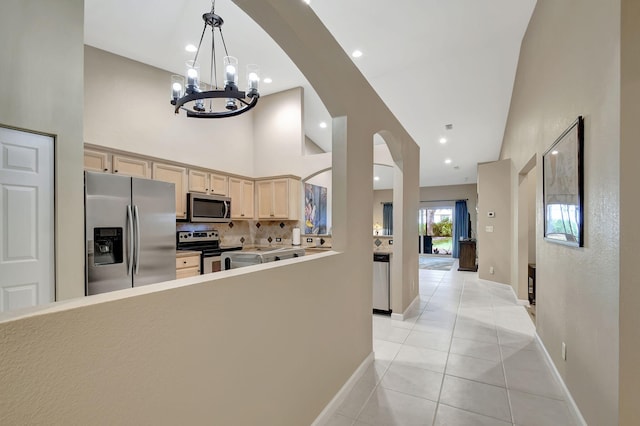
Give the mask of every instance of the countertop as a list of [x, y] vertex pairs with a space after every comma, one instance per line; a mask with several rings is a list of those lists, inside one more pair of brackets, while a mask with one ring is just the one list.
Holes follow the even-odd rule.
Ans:
[[176, 253], [176, 258], [180, 258], [192, 256], [196, 255], [200, 256], [202, 252], [198, 251], [181, 250], [177, 250]]

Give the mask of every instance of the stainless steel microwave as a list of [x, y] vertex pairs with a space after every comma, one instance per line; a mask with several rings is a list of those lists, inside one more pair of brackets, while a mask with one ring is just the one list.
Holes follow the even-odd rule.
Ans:
[[225, 196], [200, 194], [194, 193], [188, 193], [187, 202], [187, 216], [189, 222], [208, 222], [210, 223], [231, 222], [231, 198]]

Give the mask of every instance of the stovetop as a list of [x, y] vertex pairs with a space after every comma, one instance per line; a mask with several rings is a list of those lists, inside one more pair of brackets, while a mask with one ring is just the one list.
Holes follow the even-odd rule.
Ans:
[[186, 250], [201, 251], [205, 257], [209, 257], [221, 254], [226, 251], [232, 251], [241, 250], [243, 246], [232, 246], [220, 247], [220, 244], [218, 231], [214, 230], [210, 230], [208, 231], [183, 231], [177, 232], [176, 237], [177, 242], [176, 246], [177, 250]]

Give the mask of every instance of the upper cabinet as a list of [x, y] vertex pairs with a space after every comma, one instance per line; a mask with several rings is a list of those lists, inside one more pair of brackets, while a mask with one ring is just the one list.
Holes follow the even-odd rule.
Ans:
[[301, 184], [299, 180], [288, 178], [278, 178], [280, 179], [262, 180], [256, 181], [257, 191], [257, 205], [258, 219], [276, 219], [299, 220], [300, 214], [300, 198]]
[[115, 174], [120, 174], [133, 177], [137, 177], [150, 179], [152, 175], [151, 170], [151, 162], [143, 159], [114, 154], [112, 157], [112, 172]]
[[156, 180], [173, 183], [175, 184], [176, 214], [176, 219], [186, 219], [187, 217], [186, 207], [187, 181], [187, 173], [186, 168], [173, 165], [153, 162], [153, 179]]
[[229, 192], [228, 176], [211, 173], [205, 171], [190, 169], [189, 172], [189, 192], [194, 192], [227, 196]]
[[107, 173], [111, 173], [111, 155], [108, 153], [92, 150], [84, 150], [84, 169], [90, 171], [100, 172]]
[[84, 168], [85, 170], [126, 175], [127, 176], [145, 178], [151, 178], [151, 162], [141, 158], [132, 157], [95, 150], [84, 149]]
[[229, 195], [231, 199], [231, 219], [254, 219], [254, 182], [252, 181], [230, 177], [229, 180]]

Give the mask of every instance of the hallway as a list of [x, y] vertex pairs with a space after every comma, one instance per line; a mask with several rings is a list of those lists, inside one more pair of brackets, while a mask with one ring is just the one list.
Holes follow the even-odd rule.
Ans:
[[523, 306], [517, 305], [510, 287], [478, 279], [478, 273], [457, 272], [457, 262], [450, 271], [420, 270], [420, 304], [412, 317], [402, 322], [378, 315], [373, 315], [373, 330], [375, 361], [358, 381], [327, 425], [332, 426], [401, 425], [560, 426], [576, 424], [566, 402], [562, 388], [556, 381], [535, 336], [535, 329]]

